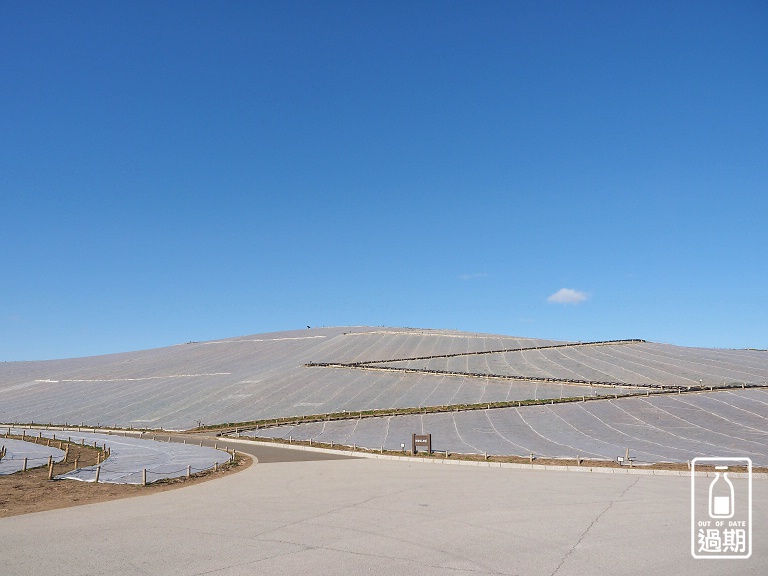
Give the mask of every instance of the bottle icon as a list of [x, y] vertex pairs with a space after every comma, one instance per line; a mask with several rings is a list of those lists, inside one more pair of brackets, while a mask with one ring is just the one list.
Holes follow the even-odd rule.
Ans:
[[710, 485], [709, 490], [709, 514], [711, 518], [731, 518], [734, 514], [734, 490], [733, 485], [727, 475], [728, 466], [715, 466], [716, 470], [722, 470], [722, 480], [720, 471], [718, 471], [715, 478]]

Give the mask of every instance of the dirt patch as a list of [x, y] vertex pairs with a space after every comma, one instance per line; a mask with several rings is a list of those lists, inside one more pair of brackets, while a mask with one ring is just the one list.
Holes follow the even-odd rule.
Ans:
[[[0, 477], [0, 518], [42, 511], [145, 495], [169, 490], [203, 482], [230, 474], [245, 469], [253, 463], [253, 459], [246, 455], [239, 454], [235, 461], [219, 466], [219, 470], [202, 472], [192, 475], [189, 479], [185, 477], [160, 481], [144, 486], [98, 483], [69, 480], [49, 480], [49, 468], [45, 466]], [[103, 450], [72, 443], [69, 446], [67, 461], [53, 465], [53, 476], [73, 470], [76, 458], [80, 467], [95, 465], [98, 458], [103, 461]], [[57, 441], [51, 445], [60, 446]]]

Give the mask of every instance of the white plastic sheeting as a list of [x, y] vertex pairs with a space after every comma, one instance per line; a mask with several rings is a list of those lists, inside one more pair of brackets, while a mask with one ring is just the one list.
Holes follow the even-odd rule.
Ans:
[[56, 448], [25, 441], [6, 438], [0, 438], [0, 445], [4, 445], [6, 450], [6, 455], [0, 461], [0, 475], [5, 475], [14, 473], [23, 470], [24, 464], [24, 459], [27, 458], [27, 469], [38, 467], [44, 465], [48, 462], [49, 456], [52, 456], [54, 462], [59, 462], [64, 458], [65, 452]]
[[432, 433], [433, 449], [462, 453], [527, 456], [531, 453], [542, 457], [575, 459], [576, 457], [612, 460], [624, 455], [627, 447], [638, 462], [685, 462], [697, 456], [748, 456], [759, 466], [768, 466], [768, 389], [738, 389], [694, 394], [646, 396], [514, 408], [356, 419], [283, 426], [240, 433], [253, 437], [307, 440], [376, 449], [399, 450], [402, 442], [409, 448], [412, 433]]
[[[31, 362], [0, 363], [0, 420], [8, 422], [81, 423], [118, 427], [188, 429], [201, 423], [208, 424], [337, 411], [473, 402], [560, 396], [561, 388], [526, 383], [492, 382], [478, 379], [417, 374], [376, 373], [350, 369], [308, 368], [303, 365], [310, 362], [369, 360], [542, 345], [551, 341], [443, 331], [354, 328], [346, 327], [274, 333], [210, 342], [192, 343], [165, 348], [87, 358]], [[590, 394], [588, 387], [574, 394]]]
[[[193, 444], [185, 444], [132, 437], [66, 430], [27, 430], [27, 434], [42, 433], [43, 437], [51, 437], [55, 434], [58, 439], [69, 439], [80, 444], [82, 439], [87, 444], [93, 446], [94, 442], [101, 448], [105, 445], [110, 451], [110, 456], [101, 464], [98, 482], [124, 484], [141, 484], [143, 468], [147, 470], [147, 483], [161, 479], [185, 476], [189, 465], [193, 474], [227, 462], [231, 456], [225, 451]], [[97, 466], [88, 466], [57, 476], [56, 479], [68, 479], [86, 481], [95, 481]], [[21, 434], [21, 429], [11, 428], [12, 434]]]
[[522, 375], [531, 377], [612, 382], [644, 386], [677, 386], [682, 387], [741, 383], [760, 384], [768, 381], [768, 354], [760, 351], [683, 348], [669, 345], [643, 342], [571, 346], [540, 349], [528, 348], [510, 352], [444, 357], [376, 364], [388, 367], [504, 375]]
[[[0, 420], [10, 422], [64, 423], [143, 428], [188, 429], [198, 425], [357, 410], [397, 408], [620, 393], [623, 389], [421, 373], [368, 371], [351, 368], [305, 367], [309, 362], [349, 363], [461, 354], [465, 355], [393, 362], [377, 365], [549, 378], [604, 381], [651, 385], [716, 385], [735, 382], [760, 383], [768, 380], [768, 352], [752, 350], [711, 350], [641, 342], [610, 345], [583, 345], [564, 348], [535, 349], [563, 343], [553, 341], [447, 331], [356, 327], [340, 327], [275, 333], [88, 358], [31, 362], [0, 363]], [[478, 355], [472, 353], [515, 349], [519, 351]]]

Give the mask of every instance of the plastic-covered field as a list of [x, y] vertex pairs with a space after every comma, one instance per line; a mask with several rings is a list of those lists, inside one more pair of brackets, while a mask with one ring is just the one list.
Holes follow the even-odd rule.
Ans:
[[523, 375], [533, 377], [615, 382], [647, 386], [676, 386], [683, 387], [740, 383], [762, 384], [768, 381], [768, 354], [761, 351], [692, 349], [642, 342], [560, 347], [544, 349], [523, 349], [519, 351], [380, 363], [384, 366], [503, 375]]
[[24, 469], [24, 459], [27, 458], [27, 467], [28, 469], [46, 465], [50, 455], [55, 463], [64, 459], [65, 453], [57, 448], [40, 445], [29, 442], [7, 438], [0, 438], [0, 445], [5, 446], [6, 454], [0, 461], [0, 475], [6, 475], [15, 473]]
[[[768, 378], [768, 353], [763, 351], [694, 349], [657, 344], [578, 345], [565, 348], [537, 348], [560, 345], [564, 342], [438, 330], [344, 327], [273, 333], [96, 357], [49, 361], [0, 363], [0, 421], [98, 425], [143, 428], [188, 429], [198, 425], [357, 410], [399, 408], [624, 393], [625, 389], [592, 387], [585, 385], [412, 372], [407, 373], [350, 368], [306, 367], [307, 363], [343, 363], [387, 361], [387, 366], [451, 367], [457, 371], [638, 384], [690, 385], [702, 380], [704, 385], [735, 381], [760, 382]], [[397, 359], [457, 354], [466, 355], [415, 361]], [[520, 350], [515, 352], [473, 354], [495, 350]]]
[[402, 442], [409, 448], [412, 433], [432, 433], [433, 449], [459, 453], [528, 456], [531, 452], [540, 457], [601, 459], [612, 460], [624, 455], [627, 448], [638, 463], [663, 462], [685, 462], [697, 456], [749, 456], [755, 465], [768, 466], [768, 389], [753, 389], [675, 395], [671, 394], [512, 408], [332, 421], [262, 429], [243, 433], [252, 437], [309, 440], [375, 449], [399, 450]]
[[[127, 436], [122, 436], [66, 430], [25, 430], [28, 435], [42, 433], [42, 437], [51, 437], [55, 434], [58, 439], [67, 439], [79, 443], [83, 440], [92, 447], [95, 441], [99, 448], [105, 445], [110, 451], [110, 456], [100, 465], [99, 482], [123, 484], [141, 484], [143, 468], [147, 470], [147, 482], [153, 482], [160, 479], [186, 476], [188, 465], [193, 473], [213, 468], [215, 464], [222, 464], [229, 461], [230, 456], [227, 452], [197, 445], [157, 441]], [[68, 479], [86, 481], [95, 481], [96, 473], [96, 466], [88, 466], [57, 476], [56, 479]], [[11, 428], [11, 434], [21, 434], [22, 429]], [[33, 443], [21, 442], [35, 448]], [[62, 459], [65, 454], [59, 450]]]

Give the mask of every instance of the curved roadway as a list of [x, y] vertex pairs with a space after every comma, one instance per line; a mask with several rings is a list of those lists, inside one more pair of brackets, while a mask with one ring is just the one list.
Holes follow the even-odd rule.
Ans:
[[754, 552], [749, 560], [710, 562], [690, 557], [690, 478], [684, 477], [598, 474], [435, 465], [423, 463], [354, 459], [257, 465], [210, 482], [141, 497], [6, 518], [0, 521], [4, 573], [20, 576], [41, 574], [122, 576], [138, 574], [244, 576], [249, 575], [366, 574], [374, 576], [493, 575], [564, 576], [590, 574], [758, 575], [768, 573], [768, 484], [763, 479], [754, 481]]

